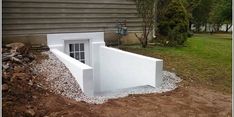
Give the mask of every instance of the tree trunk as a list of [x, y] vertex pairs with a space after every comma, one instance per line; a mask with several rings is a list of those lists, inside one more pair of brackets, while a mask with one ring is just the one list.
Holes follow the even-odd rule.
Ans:
[[192, 31], [192, 23], [193, 22], [189, 21], [189, 31]]
[[228, 26], [229, 28], [228, 24], [226, 24], [226, 28], [225, 32], [228, 32]]
[[207, 24], [205, 22], [205, 27], [204, 32], [207, 32]]
[[143, 39], [142, 47], [145, 48], [147, 47], [148, 43], [147, 39], [148, 41], [148, 38], [146, 37], [144, 38]]
[[226, 32], [228, 32], [228, 31], [232, 26], [232, 24], [228, 25], [230, 24], [226, 24]]

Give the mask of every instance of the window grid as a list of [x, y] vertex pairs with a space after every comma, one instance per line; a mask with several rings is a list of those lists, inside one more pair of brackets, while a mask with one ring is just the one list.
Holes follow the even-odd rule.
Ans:
[[[83, 63], [85, 63], [85, 57], [84, 44], [82, 43], [77, 43], [73, 44], [69, 44], [69, 53], [72, 58], [71, 54], [73, 54], [73, 58], [74, 58], [82, 62]], [[73, 49], [73, 51], [70, 50], [70, 47], [74, 48]], [[83, 53], [83, 58], [81, 58], [81, 53]], [[83, 50], [82, 51], [81, 44], [83, 46]], [[79, 48], [76, 47], [77, 45], [78, 47]], [[77, 56], [78, 53], [78, 58]], [[77, 49], [79, 50], [76, 50]]]

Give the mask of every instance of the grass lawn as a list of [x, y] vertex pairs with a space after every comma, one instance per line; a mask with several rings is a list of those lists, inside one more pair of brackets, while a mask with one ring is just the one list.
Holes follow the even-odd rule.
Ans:
[[231, 93], [231, 77], [232, 63], [231, 65], [232, 59], [232, 44], [231, 34], [216, 34], [212, 35], [206, 34], [197, 34], [192, 37], [188, 39], [184, 47], [160, 47], [158, 46], [145, 48], [141, 48], [140, 45], [126, 45], [121, 47], [121, 49], [132, 52], [144, 55], [158, 58], [162, 58], [164, 61], [164, 69], [175, 72], [183, 79], [186, 84], [190, 85], [199, 86], [201, 85], [215, 90], [220, 91], [227, 93]]

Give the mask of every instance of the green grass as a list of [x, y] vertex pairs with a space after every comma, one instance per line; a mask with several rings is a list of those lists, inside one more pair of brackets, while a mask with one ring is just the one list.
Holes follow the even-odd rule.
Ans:
[[153, 57], [158, 58], [162, 58], [164, 61], [164, 69], [175, 72], [187, 83], [190, 85], [200, 86], [201, 85], [215, 90], [220, 91], [227, 93], [231, 93], [231, 69], [232, 55], [231, 34], [219, 34], [215, 35], [203, 34], [197, 34], [187, 40], [185, 47], [161, 47], [157, 46], [145, 48], [141, 48], [140, 45], [134, 45], [122, 46], [121, 49], [132, 52]]

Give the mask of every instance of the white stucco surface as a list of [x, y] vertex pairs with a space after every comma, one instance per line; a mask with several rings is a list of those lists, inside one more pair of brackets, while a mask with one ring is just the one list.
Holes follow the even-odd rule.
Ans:
[[161, 59], [157, 59], [127, 52], [117, 49], [102, 46], [99, 53], [100, 55], [100, 92], [120, 89], [139, 86], [149, 85], [155, 87], [161, 85], [162, 81], [162, 68], [163, 62]]

